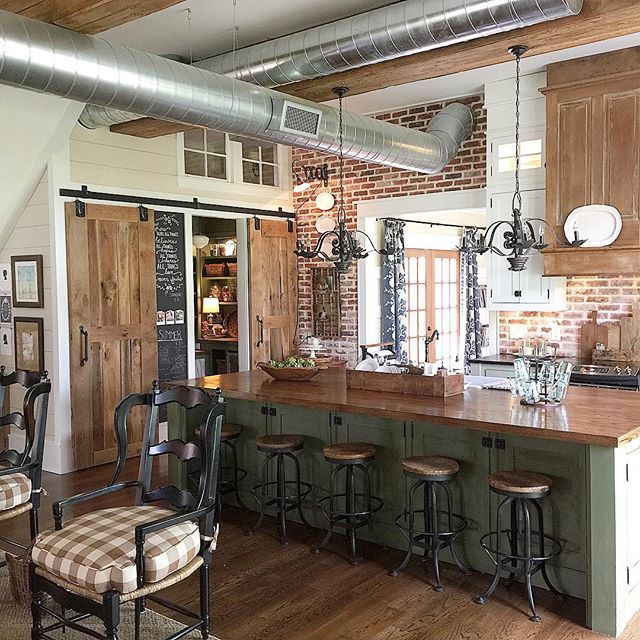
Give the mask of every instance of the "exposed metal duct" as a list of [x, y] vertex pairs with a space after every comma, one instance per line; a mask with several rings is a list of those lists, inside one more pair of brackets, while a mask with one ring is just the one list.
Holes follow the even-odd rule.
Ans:
[[[337, 72], [518, 28], [580, 13], [584, 0], [405, 0], [385, 7], [252, 46], [197, 62], [194, 66], [266, 87], [272, 87], [331, 74]], [[88, 107], [79, 120], [89, 129], [133, 120], [132, 114]]]
[[583, 0], [406, 0], [388, 6], [252, 46], [197, 62], [196, 66], [266, 87], [273, 87], [327, 75], [341, 71], [469, 40], [542, 22], [577, 14], [582, 10]]
[[[120, 109], [142, 116], [148, 116], [196, 126], [200, 126], [267, 141], [332, 153], [338, 152], [338, 112], [331, 107], [293, 98], [280, 93], [127, 47], [0, 10], [0, 83], [46, 93], [99, 106]], [[458, 147], [469, 135], [473, 126], [473, 113], [463, 104], [452, 104], [433, 118], [426, 133], [346, 112], [344, 116], [344, 156], [427, 173], [438, 173], [454, 156]]]

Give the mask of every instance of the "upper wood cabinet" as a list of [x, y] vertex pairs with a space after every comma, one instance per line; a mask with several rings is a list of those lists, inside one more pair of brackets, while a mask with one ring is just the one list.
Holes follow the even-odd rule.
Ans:
[[[622, 233], [611, 246], [603, 249], [570, 250], [554, 248], [545, 255], [545, 273], [549, 275], [575, 275], [595, 273], [634, 272], [638, 269], [637, 250], [627, 259], [620, 255], [606, 255], [623, 250], [637, 249], [640, 244], [640, 49], [637, 48], [555, 64], [548, 67], [548, 86], [542, 90], [547, 100], [546, 218], [564, 241], [564, 222], [574, 208], [590, 204], [605, 204], [614, 206], [619, 210], [623, 220]], [[616, 264], [616, 271], [611, 271], [611, 264]]]

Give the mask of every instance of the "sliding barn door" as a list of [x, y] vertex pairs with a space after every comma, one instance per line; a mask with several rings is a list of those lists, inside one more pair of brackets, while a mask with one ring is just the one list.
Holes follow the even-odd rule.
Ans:
[[256, 363], [273, 359], [281, 359], [289, 355], [294, 349], [293, 341], [295, 337], [297, 306], [297, 258], [293, 252], [295, 248], [295, 229], [289, 230], [287, 221], [273, 220], [261, 220], [259, 229], [255, 228], [254, 221], [248, 221], [249, 253], [249, 318], [251, 349], [251, 367], [255, 368]]
[[[136, 208], [104, 205], [86, 204], [83, 216], [78, 216], [73, 202], [66, 205], [67, 254], [69, 309], [72, 433], [75, 468], [80, 469], [114, 461], [117, 453], [113, 422], [115, 407], [126, 394], [148, 390], [157, 375], [155, 247], [154, 236], [154, 213], [149, 211], [146, 220]], [[132, 416], [129, 426], [129, 455], [139, 455], [142, 438], [142, 411]]]

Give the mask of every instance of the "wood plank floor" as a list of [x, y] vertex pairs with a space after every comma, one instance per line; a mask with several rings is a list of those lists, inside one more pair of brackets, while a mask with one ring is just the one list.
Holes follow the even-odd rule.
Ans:
[[[447, 564], [443, 573], [445, 593], [436, 593], [430, 587], [421, 562], [414, 558], [405, 574], [393, 579], [386, 573], [402, 559], [398, 551], [385, 551], [369, 544], [360, 545], [365, 562], [354, 568], [342, 558], [344, 546], [337, 535], [331, 549], [314, 556], [309, 550], [320, 534], [295, 523], [290, 526], [290, 545], [282, 546], [275, 537], [275, 520], [268, 518], [262, 531], [248, 538], [243, 532], [254, 523], [254, 515], [232, 507], [225, 507], [221, 534], [212, 569], [212, 632], [223, 640], [593, 640], [603, 637], [584, 629], [584, 604], [572, 597], [563, 601], [542, 590], [535, 592], [543, 622], [535, 625], [528, 620], [526, 599], [521, 586], [500, 587], [491, 602], [481, 607], [471, 602], [471, 597], [486, 587], [488, 576], [479, 574], [466, 577]], [[49, 494], [41, 511], [41, 529], [51, 526], [51, 502], [57, 498], [105, 485], [113, 469], [109, 466], [62, 476], [47, 474], [43, 483]], [[165, 595], [186, 606], [195, 607], [197, 602], [197, 583], [195, 577], [169, 589]], [[27, 517], [19, 523], [3, 523], [2, 533], [25, 539], [28, 535]], [[640, 638], [640, 616], [636, 616], [620, 639], [631, 640]], [[100, 507], [126, 503], [126, 498], [101, 501]], [[135, 460], [128, 464], [125, 477], [135, 477]]]

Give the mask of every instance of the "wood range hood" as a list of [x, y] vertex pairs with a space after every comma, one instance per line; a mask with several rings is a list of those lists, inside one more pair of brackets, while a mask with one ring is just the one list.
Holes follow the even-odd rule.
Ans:
[[640, 46], [627, 49], [549, 65], [547, 72], [548, 86], [542, 90], [546, 97], [547, 126], [546, 139], [546, 219], [560, 238], [564, 238], [564, 221], [575, 208], [590, 204], [606, 204], [616, 207], [621, 214], [623, 225], [620, 236], [611, 246], [594, 248], [569, 248], [553, 246], [544, 251], [544, 275], [552, 276], [640, 274]]

